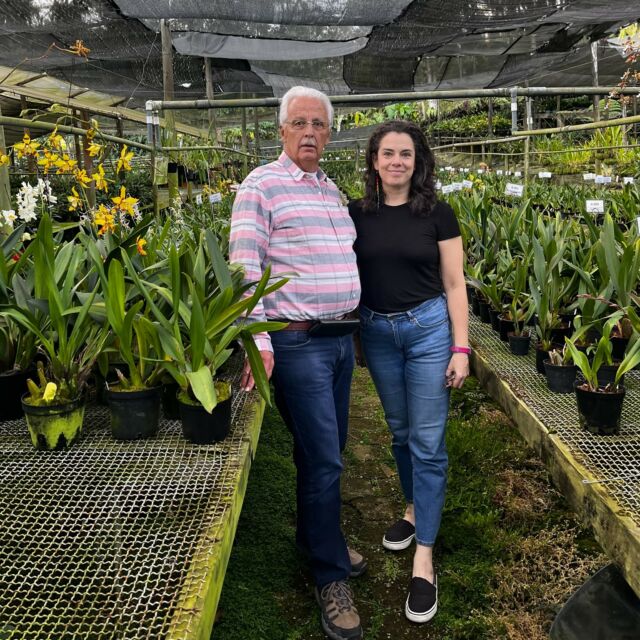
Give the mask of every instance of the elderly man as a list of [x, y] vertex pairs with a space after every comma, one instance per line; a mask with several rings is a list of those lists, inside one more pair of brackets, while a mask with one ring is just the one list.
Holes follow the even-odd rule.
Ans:
[[[258, 280], [267, 264], [272, 264], [272, 276], [295, 274], [283, 288], [266, 297], [250, 318], [289, 321], [288, 328], [272, 335], [260, 334], [255, 338], [268, 374], [273, 373], [276, 405], [293, 436], [297, 481], [297, 545], [307, 553], [316, 585], [316, 596], [321, 608], [323, 630], [333, 640], [361, 639], [361, 626], [347, 578], [362, 574], [367, 565], [361, 555], [348, 549], [340, 526], [342, 453], [346, 443], [350, 386], [354, 360], [350, 323], [326, 322], [341, 319], [358, 306], [360, 290], [356, 259], [352, 248], [356, 231], [335, 185], [318, 166], [329, 137], [334, 110], [326, 95], [310, 88], [294, 87], [283, 96], [279, 116], [283, 152], [277, 160], [252, 171], [239, 188], [232, 213], [230, 260], [244, 265], [248, 282]], [[246, 391], [254, 387], [249, 366], [245, 367], [242, 383]]]

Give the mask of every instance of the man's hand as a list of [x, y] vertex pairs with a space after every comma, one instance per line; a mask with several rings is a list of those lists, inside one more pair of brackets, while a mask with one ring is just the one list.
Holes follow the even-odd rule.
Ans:
[[[249, 392], [255, 387], [255, 382], [253, 377], [248, 359], [245, 359], [242, 375], [240, 383], [243, 390]], [[261, 349], [260, 354], [267, 375], [267, 379], [271, 378], [274, 365], [274, 356], [272, 351], [262, 351]]]

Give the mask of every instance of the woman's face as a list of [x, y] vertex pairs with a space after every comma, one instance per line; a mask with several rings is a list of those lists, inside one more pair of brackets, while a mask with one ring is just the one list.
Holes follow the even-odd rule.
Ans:
[[415, 148], [412, 138], [406, 133], [389, 132], [381, 139], [377, 153], [373, 160], [374, 167], [378, 172], [384, 188], [395, 191], [408, 188], [415, 168]]

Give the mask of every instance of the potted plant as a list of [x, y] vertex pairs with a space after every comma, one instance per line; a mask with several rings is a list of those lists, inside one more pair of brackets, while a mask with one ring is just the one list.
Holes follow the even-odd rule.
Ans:
[[568, 339], [567, 346], [571, 352], [571, 356], [584, 377], [584, 382], [575, 382], [575, 388], [580, 424], [590, 432], [602, 435], [618, 434], [620, 426], [620, 420], [625, 393], [625, 389], [620, 381], [625, 373], [640, 363], [640, 339], [636, 339], [633, 345], [629, 348], [616, 373], [613, 382], [603, 386], [598, 379], [598, 372], [602, 364], [607, 358], [606, 351], [610, 357], [611, 347], [608, 335], [603, 335], [598, 342], [593, 359], [591, 363], [585, 354], [577, 349]]
[[46, 213], [41, 219], [36, 237], [32, 243], [34, 279], [34, 298], [27, 301], [24, 308], [14, 305], [3, 308], [1, 314], [10, 318], [34, 335], [47, 362], [41, 366], [39, 377], [40, 385], [29, 384], [29, 393], [23, 397], [22, 403], [32, 440], [36, 448], [49, 449], [64, 448], [77, 439], [81, 430], [84, 407], [83, 393], [95, 362], [102, 351], [108, 334], [107, 328], [95, 321], [91, 314], [98, 286], [91, 288], [81, 297], [78, 292], [87, 279], [86, 257], [81, 245], [73, 242], [55, 243], [51, 220]]
[[570, 393], [574, 391], [574, 384], [576, 379], [577, 367], [573, 362], [571, 356], [571, 352], [566, 345], [561, 349], [553, 349], [549, 351], [549, 358], [544, 360], [544, 366], [548, 388], [555, 393]]
[[513, 277], [510, 293], [511, 298], [506, 313], [502, 319], [511, 323], [511, 329], [507, 331], [507, 338], [512, 352], [516, 355], [526, 355], [529, 349], [530, 341], [530, 331], [525, 328], [534, 311], [534, 307], [530, 303], [530, 297], [526, 290], [528, 271], [528, 259], [523, 256], [517, 256], [513, 261], [512, 271]]
[[[186, 244], [181, 248], [182, 254], [173, 246], [170, 250], [168, 259], [169, 265], [170, 285], [143, 281], [133, 268], [125, 252], [122, 256], [129, 272], [154, 317], [165, 358], [164, 368], [180, 386], [179, 401], [184, 436], [190, 441], [199, 444], [207, 444], [223, 439], [229, 431], [231, 414], [231, 387], [228, 381], [219, 378], [218, 373], [232, 353], [231, 345], [238, 338], [242, 339], [258, 390], [266, 402], [270, 402], [268, 381], [262, 360], [253, 340], [254, 333], [278, 330], [287, 325], [276, 322], [249, 322], [245, 320], [260, 299], [284, 285], [288, 279], [284, 278], [271, 283], [270, 268], [266, 269], [260, 282], [243, 285], [241, 271], [232, 273], [224, 259], [212, 231], [207, 230], [190, 257], [190, 249]], [[211, 265], [218, 285], [212, 290], [208, 285], [205, 264]], [[190, 259], [195, 267], [189, 270], [181, 269], [181, 258]], [[159, 299], [156, 303], [153, 292]]]
[[115, 439], [132, 440], [153, 436], [157, 433], [160, 413], [160, 376], [162, 372], [162, 350], [156, 325], [147, 317], [144, 299], [135, 300], [136, 289], [127, 285], [122, 264], [117, 258], [111, 259], [106, 274], [99, 256], [94, 255], [94, 262], [100, 277], [107, 323], [114, 339], [112, 349], [125, 367], [115, 367], [117, 382], [108, 385], [106, 394], [111, 414], [111, 431]]

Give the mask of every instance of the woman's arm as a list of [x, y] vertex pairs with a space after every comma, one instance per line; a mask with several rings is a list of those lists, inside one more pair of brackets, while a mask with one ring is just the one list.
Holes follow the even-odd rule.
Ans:
[[[468, 347], [468, 303], [463, 268], [463, 249], [462, 240], [460, 236], [446, 240], [438, 241], [438, 245], [440, 253], [440, 266], [443, 285], [447, 298], [447, 304], [453, 332], [453, 344], [457, 346]], [[460, 388], [469, 373], [469, 356], [464, 353], [453, 353], [447, 371], [447, 386]]]

